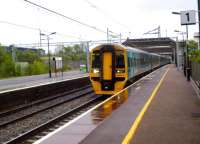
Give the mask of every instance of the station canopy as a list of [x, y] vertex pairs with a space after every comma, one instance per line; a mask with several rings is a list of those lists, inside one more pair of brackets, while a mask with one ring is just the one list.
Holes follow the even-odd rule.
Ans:
[[173, 39], [166, 37], [164, 38], [150, 38], [134, 39], [128, 39], [122, 43], [123, 45], [139, 49], [152, 53], [155, 53], [161, 55], [167, 56], [172, 58], [172, 60], [174, 59], [174, 55], [176, 48], [176, 41], [173, 40]]

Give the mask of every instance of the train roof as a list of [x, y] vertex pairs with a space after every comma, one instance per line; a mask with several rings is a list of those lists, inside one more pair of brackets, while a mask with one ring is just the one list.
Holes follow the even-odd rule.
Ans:
[[126, 50], [128, 50], [140, 53], [150, 54], [150, 53], [136, 48], [132, 47], [125, 46], [126, 48]]
[[121, 44], [113, 43], [105, 43], [103, 44], [99, 44], [90, 49], [90, 51], [96, 50], [95, 49], [100, 47], [101, 46], [105, 45], [106, 47], [106, 45], [117, 46], [121, 48], [122, 49], [124, 49], [136, 52], [137, 53], [143, 53], [152, 55], [161, 57], [165, 57], [154, 53], [150, 53], [146, 51], [141, 50], [137, 48], [126, 46]]

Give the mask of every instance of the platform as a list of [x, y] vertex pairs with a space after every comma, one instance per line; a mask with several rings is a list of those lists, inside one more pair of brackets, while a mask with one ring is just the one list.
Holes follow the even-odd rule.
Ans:
[[74, 120], [66, 124], [55, 131], [49, 134], [36, 142], [34, 144], [67, 144], [65, 143], [76, 144], [80, 143], [83, 144], [117, 144], [124, 143], [122, 144], [131, 143], [137, 144], [150, 143], [181, 143], [200, 143], [200, 139], [199, 135], [200, 131], [199, 119], [191, 118], [192, 112], [199, 112], [200, 106], [195, 96], [195, 93], [189, 82], [187, 82], [182, 73], [177, 70], [172, 64], [159, 69], [143, 78], [136, 83], [128, 87], [125, 91], [110, 98], [106, 101], [83, 114]]
[[200, 101], [197, 96], [190, 83], [186, 81], [186, 79], [183, 74], [183, 73], [178, 71], [174, 66], [170, 66], [170, 70], [167, 75], [164, 81], [155, 97], [150, 106], [146, 112], [136, 133], [131, 142], [133, 144], [141, 144], [145, 143], [152, 144], [199, 144], [200, 142]]
[[52, 79], [51, 77], [50, 79], [48, 74], [37, 75], [29, 76], [18, 77], [14, 78], [4, 79], [0, 80], [0, 92], [5, 92], [3, 91], [11, 90], [15, 89], [28, 87], [32, 86], [36, 86], [40, 84], [45, 84], [53, 82], [57, 82], [58, 81], [71, 79], [79, 77], [88, 76], [88, 75], [89, 74], [78, 71], [67, 71], [69, 72], [64, 72], [62, 77], [61, 73], [60, 73], [56, 75], [54, 74], [56, 73], [52, 73]]

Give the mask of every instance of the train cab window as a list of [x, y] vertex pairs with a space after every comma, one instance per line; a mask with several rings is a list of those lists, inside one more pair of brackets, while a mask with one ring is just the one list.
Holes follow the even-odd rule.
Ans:
[[117, 52], [116, 55], [116, 68], [125, 68], [124, 57], [123, 52], [121, 51], [119, 52]]
[[92, 56], [92, 68], [100, 68], [100, 54], [98, 53], [94, 53]]

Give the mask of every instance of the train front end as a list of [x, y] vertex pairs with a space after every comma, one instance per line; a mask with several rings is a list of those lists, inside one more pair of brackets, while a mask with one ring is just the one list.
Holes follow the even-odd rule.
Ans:
[[94, 90], [96, 94], [114, 94], [123, 89], [126, 83], [128, 77], [127, 72], [126, 52], [124, 47], [120, 45], [114, 44], [103, 44], [105, 45], [100, 45], [96, 47], [90, 51], [90, 79]]

